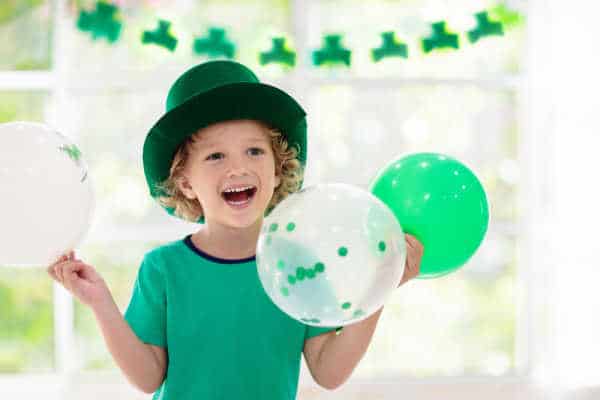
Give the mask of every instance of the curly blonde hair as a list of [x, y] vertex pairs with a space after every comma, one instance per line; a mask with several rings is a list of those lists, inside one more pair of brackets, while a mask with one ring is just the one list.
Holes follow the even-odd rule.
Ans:
[[[161, 206], [173, 209], [175, 215], [187, 221], [196, 222], [202, 221], [203, 213], [201, 205], [197, 199], [188, 199], [179, 188], [177, 184], [183, 177], [183, 172], [192, 151], [192, 147], [198, 138], [199, 131], [189, 137], [180, 145], [175, 154], [171, 165], [169, 177], [157, 185], [157, 189], [167, 195], [156, 198]], [[275, 162], [275, 174], [281, 178], [281, 184], [276, 187], [267, 209], [267, 213], [290, 194], [299, 190], [303, 179], [303, 168], [297, 157], [299, 149], [288, 145], [287, 141], [281, 132], [258, 121], [270, 136]]]

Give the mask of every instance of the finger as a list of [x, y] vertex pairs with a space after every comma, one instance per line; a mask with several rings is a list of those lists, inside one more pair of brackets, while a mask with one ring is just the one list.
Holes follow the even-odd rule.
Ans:
[[53, 269], [54, 269], [54, 274], [57, 278], [58, 282], [62, 284], [63, 282], [62, 273], [62, 269], [64, 265], [64, 263], [60, 263], [56, 265], [55, 265]]
[[83, 268], [81, 263], [70, 263], [63, 268], [63, 282], [66, 288], [72, 291], [75, 287], [77, 282], [80, 278], [78, 272]]
[[66, 277], [67, 274], [77, 273], [78, 272], [83, 268], [81, 262], [68, 262], [63, 268], [63, 277]]
[[88, 281], [94, 281], [98, 280], [100, 276], [95, 269], [91, 266], [82, 262], [81, 263], [81, 269], [79, 272], [80, 277], [85, 280]]
[[55, 270], [56, 274], [59, 278], [60, 282], [64, 284], [65, 278], [65, 270], [70, 267], [68, 266], [73, 262], [69, 261], [65, 261], [56, 265]]
[[73, 288], [76, 281], [79, 277], [77, 273], [77, 265], [72, 263], [69, 267], [64, 269], [63, 273], [64, 283], [67, 288], [71, 289]]
[[424, 253], [424, 247], [421, 242], [417, 239], [413, 237], [414, 238], [408, 239], [409, 241], [407, 245], [408, 249], [406, 250], [411, 250], [414, 254], [420, 257], [422, 257]]
[[68, 257], [68, 255], [69, 254], [65, 253], [57, 257], [49, 266], [53, 266], [58, 263], [66, 261]]
[[52, 265], [47, 268], [48, 275], [49, 274], [54, 280], [58, 281], [58, 277], [56, 275], [54, 268], [55, 268], [54, 265]]
[[406, 234], [406, 240], [408, 244], [412, 247], [414, 247], [418, 242], [418, 241], [415, 236], [408, 234]]
[[411, 241], [414, 246], [418, 248], [422, 248], [424, 247], [422, 242], [416, 237], [415, 236], [411, 236]]

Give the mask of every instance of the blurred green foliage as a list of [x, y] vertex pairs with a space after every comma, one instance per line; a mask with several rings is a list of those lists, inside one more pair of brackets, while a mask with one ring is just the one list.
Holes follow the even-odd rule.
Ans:
[[53, 309], [52, 282], [42, 269], [23, 269], [4, 267], [0, 267], [0, 373], [11, 373], [25, 371], [47, 371], [53, 368], [54, 347], [53, 342]]
[[18, 17], [23, 14], [27, 13], [33, 8], [37, 7], [45, 3], [47, 0], [3, 0], [0, 4], [0, 25]]
[[2, 45], [0, 45], [0, 70], [44, 70], [50, 68], [51, 62], [52, 13], [53, 9], [49, 0], [1, 0], [0, 5], [0, 37], [2, 37]]
[[22, 120], [39, 122], [43, 121], [45, 104], [48, 99], [47, 93], [39, 91], [34, 92], [30, 91], [26, 92], [14, 92], [0, 92], [0, 123], [18, 120]]

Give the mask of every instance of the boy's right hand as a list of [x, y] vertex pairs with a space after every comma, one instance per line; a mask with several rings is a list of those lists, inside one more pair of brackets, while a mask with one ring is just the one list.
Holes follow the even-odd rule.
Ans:
[[103, 279], [96, 271], [93, 267], [76, 258], [74, 252], [72, 251], [63, 255], [60, 258], [47, 268], [49, 275], [55, 280], [61, 284], [78, 299], [83, 303], [93, 308], [113, 299], [108, 287]]

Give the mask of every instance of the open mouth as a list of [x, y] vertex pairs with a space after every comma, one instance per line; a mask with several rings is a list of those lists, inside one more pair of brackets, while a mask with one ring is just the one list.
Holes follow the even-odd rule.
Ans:
[[221, 193], [222, 196], [227, 203], [233, 206], [243, 206], [247, 204], [251, 201], [255, 194], [258, 189], [254, 186], [250, 185], [244, 187], [227, 189]]

